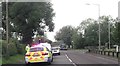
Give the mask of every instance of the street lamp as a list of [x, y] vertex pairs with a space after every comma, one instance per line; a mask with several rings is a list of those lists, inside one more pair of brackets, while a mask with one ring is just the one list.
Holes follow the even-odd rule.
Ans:
[[108, 46], [109, 50], [111, 48], [110, 43], [110, 39], [111, 41], [110, 36], [110, 21], [108, 24], [108, 40], [109, 38], [108, 44], [109, 42], [109, 48]]
[[99, 51], [101, 46], [101, 42], [100, 29], [100, 4], [91, 4], [87, 3], [86, 5], [94, 5], [98, 6], [98, 16], [99, 28]]

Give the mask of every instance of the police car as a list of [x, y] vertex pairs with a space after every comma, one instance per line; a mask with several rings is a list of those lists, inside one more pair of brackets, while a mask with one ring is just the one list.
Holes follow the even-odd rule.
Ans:
[[26, 64], [33, 63], [46, 62], [49, 64], [51, 64], [51, 63], [53, 60], [53, 56], [51, 50], [50, 52], [50, 47], [48, 50], [48, 47], [44, 46], [41, 45], [43, 44], [38, 45], [40, 44], [30, 47], [30, 49], [27, 53], [26, 51], [25, 57], [25, 60]]

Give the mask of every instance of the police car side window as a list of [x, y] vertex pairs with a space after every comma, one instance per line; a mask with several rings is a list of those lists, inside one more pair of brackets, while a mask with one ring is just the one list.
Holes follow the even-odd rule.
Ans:
[[51, 51], [47, 48], [46, 46], [46, 50], [49, 51]]

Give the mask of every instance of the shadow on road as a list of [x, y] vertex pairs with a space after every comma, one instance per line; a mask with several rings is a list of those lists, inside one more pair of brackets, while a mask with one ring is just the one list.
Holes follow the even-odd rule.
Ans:
[[51, 64], [45, 63], [35, 63], [33, 64], [27, 64], [23, 66], [47, 66]]

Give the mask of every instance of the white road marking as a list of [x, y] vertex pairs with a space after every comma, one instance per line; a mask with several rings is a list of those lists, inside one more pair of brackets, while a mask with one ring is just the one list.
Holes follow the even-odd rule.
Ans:
[[70, 62], [75, 66], [77, 66], [68, 56], [67, 54], [65, 55]]

